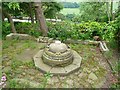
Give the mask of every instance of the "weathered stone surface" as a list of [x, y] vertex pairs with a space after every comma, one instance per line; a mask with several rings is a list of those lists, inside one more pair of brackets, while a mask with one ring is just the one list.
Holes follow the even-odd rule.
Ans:
[[50, 73], [55, 74], [57, 74], [62, 75], [66, 73], [65, 69], [62, 67], [53, 67], [50, 71]]
[[49, 72], [50, 71], [52, 67], [43, 63], [41, 56], [42, 56], [43, 50], [40, 50], [33, 58], [34, 60], [35, 66], [44, 72]]
[[[59, 75], [66, 75], [80, 68], [81, 60], [82, 59], [76, 51], [72, 50], [73, 51], [73, 55], [75, 55], [74, 59], [75, 61], [76, 62], [73, 62], [73, 63], [69, 65], [64, 67], [61, 67], [57, 68], [59, 67], [55, 68], [56, 67], [52, 68], [52, 67], [48, 65], [43, 62], [41, 56], [42, 58], [43, 50], [41, 50], [33, 57], [35, 64], [35, 66], [44, 72], [49, 72], [55, 75], [59, 74], [57, 75], [61, 74]], [[76, 60], [80, 61], [78, 63]]]
[[70, 73], [75, 71], [76, 70], [80, 68], [80, 66], [72, 64], [70, 65], [69, 65], [65, 67], [64, 66], [66, 73]]
[[66, 66], [72, 63], [73, 59], [73, 55], [71, 51], [66, 44], [62, 43], [61, 42], [56, 40], [55, 43], [51, 43], [50, 45], [48, 44], [46, 48], [44, 50], [42, 57], [43, 62], [47, 64], [48, 65], [55, 67], [55, 66], [62, 67]]
[[45, 37], [40, 36], [37, 38], [37, 42], [47, 43], [51, 43], [54, 42], [53, 38]]
[[73, 63], [74, 64], [80, 66], [82, 58], [76, 51], [72, 50], [74, 58]]
[[36, 39], [31, 36], [27, 34], [21, 34], [15, 33], [11, 33], [6, 36], [6, 40], [18, 39], [21, 40], [32, 40], [30, 39], [34, 40]]
[[61, 52], [65, 52], [67, 50], [67, 46], [63, 43], [51, 43], [49, 47], [49, 49], [53, 52], [57, 52], [55, 53]]
[[67, 43], [71, 43], [75, 44], [73, 43], [78, 44], [89, 44], [98, 45], [100, 43], [97, 41], [87, 40], [81, 41], [83, 40], [78, 40], [68, 39], [64, 42]]
[[89, 79], [96, 80], [98, 79], [96, 75], [94, 73], [90, 73], [88, 77]]

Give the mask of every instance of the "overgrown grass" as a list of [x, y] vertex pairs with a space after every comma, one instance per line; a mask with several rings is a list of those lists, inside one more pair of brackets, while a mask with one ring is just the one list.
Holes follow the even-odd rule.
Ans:
[[10, 80], [9, 83], [9, 88], [29, 88], [30, 86], [30, 84], [28, 83], [23, 83], [25, 84], [21, 83], [17, 82], [19, 81], [14, 80]]
[[13, 59], [11, 63], [11, 67], [13, 70], [17, 70], [15, 69], [20, 68], [18, 67], [23, 65], [23, 62], [21, 61], [19, 61], [15, 59]]
[[[35, 49], [36, 47], [36, 43], [33, 42], [35, 41], [12, 41], [10, 42], [4, 41], [4, 46], [5, 44], [3, 51], [5, 52], [3, 53], [9, 55], [13, 54], [13, 56], [11, 60], [11, 65], [12, 71], [7, 72], [7, 76], [9, 81], [11, 81], [10, 83], [10, 87], [18, 88], [21, 87], [29, 87], [29, 84], [25, 84], [25, 85], [22, 83], [17, 83], [16, 81], [12, 80], [14, 77], [22, 73], [18, 73], [20, 72], [16, 70], [18, 69], [21, 70], [24, 68], [34, 69], [36, 70], [38, 69], [35, 69], [34, 63], [33, 61], [22, 63], [24, 62], [19, 61], [15, 58], [13, 57], [17, 54], [15, 53], [20, 53], [21, 50], [23, 50], [28, 48]], [[95, 59], [94, 61], [94, 57], [96, 57], [95, 54], [96, 56], [96, 51], [92, 51], [90, 50], [93, 49], [95, 50], [96, 46], [91, 45], [75, 44], [69, 44], [70, 47], [79, 53], [82, 57], [82, 65], [81, 70], [82, 68], [86, 68], [86, 67], [90, 69], [90, 70], [98, 66], [99, 67], [101, 67]], [[44, 78], [42, 82], [40, 87], [43, 88], [45, 88], [47, 84], [47, 80], [51, 78], [53, 76], [49, 73], [46, 74], [42, 77]], [[103, 77], [106, 73], [105, 69], [103, 68], [99, 68], [99, 71], [94, 73], [99, 77]], [[17, 47], [13, 50], [11, 49], [12, 47]], [[108, 53], [108, 57], [112, 55], [112, 53], [109, 55]], [[18, 47], [20, 46], [18, 45], [20, 45], [21, 49], [19, 48], [17, 48]], [[23, 66], [23, 68], [20, 68], [20, 66]], [[9, 51], [10, 54], [6, 53]], [[4, 62], [3, 65], [5, 62], [4, 60]]]

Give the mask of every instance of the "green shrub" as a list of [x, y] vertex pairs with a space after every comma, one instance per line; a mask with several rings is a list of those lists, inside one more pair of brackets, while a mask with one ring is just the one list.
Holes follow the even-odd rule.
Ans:
[[[88, 39], [92, 40], [93, 38], [93, 36], [100, 36], [102, 40], [106, 40], [109, 41], [113, 39], [114, 39], [115, 35], [117, 31], [115, 30], [119, 28], [117, 24], [113, 23], [108, 24], [104, 22], [105, 23], [91, 22], [86, 22], [76, 23], [64, 21], [65, 22], [57, 22], [53, 24], [54, 23], [48, 22], [47, 21], [48, 31], [49, 29], [48, 33], [48, 37], [55, 38], [53, 39], [58, 39], [62, 41], [64, 41], [68, 38], [75, 39], [73, 40], [79, 39], [84, 40]], [[15, 23], [15, 26], [18, 33], [23, 33], [31, 35], [37, 37], [42, 35], [42, 34], [39, 30], [39, 25], [35, 24], [27, 23]], [[3, 36], [4, 36], [10, 33], [10, 24], [5, 22], [4, 24], [3, 22]]]
[[55, 24], [49, 23], [48, 24], [49, 29], [48, 36], [54, 38], [59, 38], [61, 40], [66, 40], [67, 38], [76, 39], [80, 39], [84, 40], [89, 39], [93, 39], [93, 36], [97, 36], [96, 35], [101, 37], [101, 39], [106, 40], [112, 40], [110, 39], [114, 38], [114, 34], [115, 28], [109, 24], [105, 23], [91, 22], [83, 22], [79, 24], [75, 24], [70, 22], [60, 22]]
[[2, 38], [4, 39], [6, 35], [11, 33], [11, 30], [10, 23], [6, 22], [2, 22]]
[[49, 29], [48, 36], [54, 38], [54, 39], [57, 38], [63, 41], [67, 39], [68, 37], [69, 39], [72, 32], [70, 31], [72, 31], [72, 27], [71, 23], [67, 22], [61, 22], [54, 24], [48, 22], [48, 27]]
[[[118, 44], [118, 46], [120, 45], [120, 14], [111, 24], [115, 29], [114, 33], [115, 39]], [[120, 51], [120, 47], [117, 47], [119, 48]]]
[[41, 35], [41, 31], [40, 33], [39, 28], [37, 24], [25, 23], [17, 23], [15, 26], [18, 33], [22, 33], [31, 35], [37, 37]]
[[[39, 28], [37, 24], [26, 23], [24, 22], [20, 23], [18, 22], [14, 24], [16, 25], [15, 26], [17, 33], [27, 34], [37, 37], [41, 35], [43, 34], [39, 31]], [[5, 36], [11, 33], [11, 30], [10, 23], [6, 22], [3, 22], [2, 25], [2, 36], [4, 40]]]

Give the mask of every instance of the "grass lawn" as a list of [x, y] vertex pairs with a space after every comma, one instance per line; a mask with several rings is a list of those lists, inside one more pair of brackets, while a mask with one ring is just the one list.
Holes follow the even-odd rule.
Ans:
[[70, 14], [79, 14], [79, 8], [63, 8], [65, 9], [61, 10], [61, 13], [65, 15]]
[[[107, 72], [109, 71], [107, 62], [106, 64], [104, 58], [97, 47], [93, 45], [74, 44], [69, 44], [69, 45], [72, 49], [76, 51], [81, 55], [82, 59], [82, 61], [81, 68], [77, 71], [66, 76], [58, 76], [60, 75], [54, 76], [50, 76], [52, 75], [48, 73], [44, 74], [39, 70], [36, 68], [32, 59], [32, 58], [39, 50], [44, 48], [45, 44], [46, 43], [38, 43], [34, 41], [28, 41], [10, 40], [12, 41], [3, 40], [3, 53], [2, 51], [3, 56], [3, 60], [2, 64], [4, 68], [3, 69], [3, 74], [4, 72], [7, 76], [7, 86], [5, 87], [18, 88], [26, 88], [31, 87], [31, 88], [35, 87], [40, 88], [52, 88], [50, 87], [59, 88], [61, 87], [66, 88], [75, 87], [79, 88], [81, 87], [85, 88], [90, 87], [96, 88], [94, 87], [100, 87], [102, 86], [106, 79]], [[96, 75], [97, 79], [96, 80], [92, 80], [88, 78], [91, 73], [95, 75]], [[111, 57], [112, 59], [114, 58], [112, 57]], [[111, 56], [113, 56], [112, 54]], [[108, 83], [107, 81], [106, 83]], [[100, 84], [101, 82], [102, 84]]]

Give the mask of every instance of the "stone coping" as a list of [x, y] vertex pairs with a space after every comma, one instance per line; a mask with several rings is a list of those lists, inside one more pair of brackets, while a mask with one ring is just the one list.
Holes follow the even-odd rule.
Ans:
[[33, 58], [34, 62], [36, 67], [44, 73], [50, 72], [51, 74], [56, 75], [67, 75], [75, 71], [80, 68], [82, 58], [76, 51], [72, 50], [74, 56], [74, 60], [73, 60], [72, 64], [69, 65], [64, 67], [53, 67], [48, 65], [44, 63], [41, 57], [42, 57], [43, 51], [44, 50], [40, 50]]
[[[36, 40], [37, 42], [44, 43], [51, 43], [56, 41], [52, 38], [40, 36], [37, 38], [35, 38], [27, 34], [21, 34], [15, 33], [11, 33], [7, 35], [6, 38], [8, 40], [16, 39], [23, 40]], [[68, 38], [68, 39], [64, 41], [64, 43], [68, 43], [69, 45], [69, 43], [78, 44], [89, 44], [98, 45], [99, 43], [99, 41], [89, 40], [75, 40]], [[107, 42], [109, 41], [105, 41], [103, 42]], [[57, 38], [56, 39], [57, 41]]]

